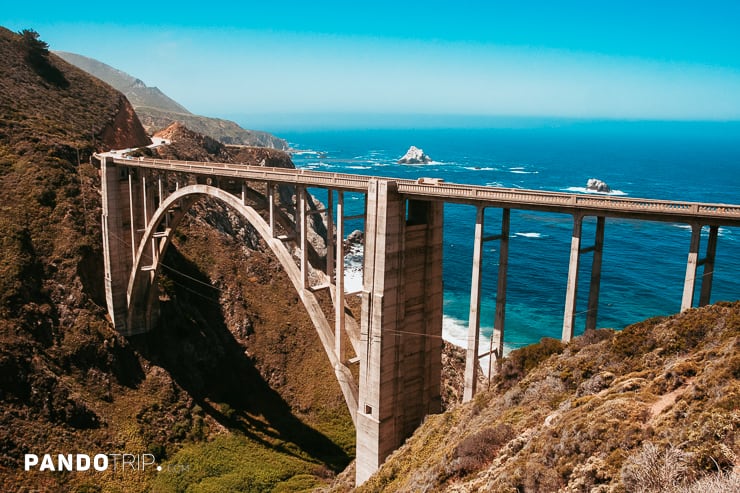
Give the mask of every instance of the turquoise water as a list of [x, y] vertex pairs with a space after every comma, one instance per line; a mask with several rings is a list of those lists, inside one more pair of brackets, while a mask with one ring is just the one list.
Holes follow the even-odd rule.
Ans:
[[[589, 177], [606, 181], [619, 196], [740, 204], [740, 123], [551, 122], [546, 125], [514, 128], [467, 129], [295, 130], [274, 133], [288, 140], [293, 148], [310, 152], [294, 154], [295, 166], [326, 171], [407, 178], [438, 177], [450, 182], [544, 190], [582, 192]], [[678, 312], [680, 306], [690, 235], [687, 225], [607, 219], [598, 326], [620, 328], [648, 317]], [[560, 337], [567, 275], [572, 217], [565, 215], [512, 210], [505, 342], [510, 349], [538, 341], [543, 336]], [[444, 265], [446, 338], [461, 342], [467, 330], [475, 208], [448, 204], [445, 208]], [[720, 228], [712, 301], [740, 299], [740, 228]], [[498, 255], [496, 241], [485, 244], [483, 282], [483, 332], [490, 335], [493, 323]], [[584, 255], [581, 266], [576, 334], [583, 331], [591, 256]], [[423, 149], [435, 162], [420, 167], [394, 164], [412, 144]], [[500, 228], [501, 210], [487, 209], [486, 234], [495, 234]], [[585, 220], [583, 246], [593, 243], [595, 218]], [[359, 196], [347, 197], [348, 214], [361, 212], [363, 202]], [[348, 231], [362, 228], [362, 222], [348, 223]], [[311, 189], [322, 200], [326, 195]]]

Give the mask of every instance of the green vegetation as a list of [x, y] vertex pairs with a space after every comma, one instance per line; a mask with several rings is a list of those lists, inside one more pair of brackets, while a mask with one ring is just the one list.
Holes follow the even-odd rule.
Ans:
[[162, 464], [163, 470], [156, 478], [152, 485], [153, 490], [161, 492], [212, 492], [309, 491], [322, 484], [321, 478], [332, 474], [319, 463], [311, 462], [310, 458], [274, 448], [266, 448], [263, 444], [237, 434], [220, 435], [210, 442], [187, 445], [171, 458]]

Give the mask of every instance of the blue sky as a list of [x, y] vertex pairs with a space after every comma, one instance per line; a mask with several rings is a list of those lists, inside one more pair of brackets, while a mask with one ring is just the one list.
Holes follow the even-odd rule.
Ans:
[[199, 9], [154, 2], [42, 2], [6, 4], [0, 11], [0, 25], [15, 30], [35, 28], [52, 48], [94, 57], [156, 86], [194, 112], [211, 115], [251, 115], [258, 120], [277, 115], [372, 114], [538, 116], [579, 118], [740, 120], [740, 1], [721, 1], [519, 2], [434, 1], [412, 2], [376, 0], [372, 2], [201, 2]]

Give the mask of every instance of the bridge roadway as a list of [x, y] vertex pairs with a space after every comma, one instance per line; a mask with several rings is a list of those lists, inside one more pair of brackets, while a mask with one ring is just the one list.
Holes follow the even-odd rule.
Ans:
[[[100, 153], [103, 208], [102, 224], [106, 294], [109, 314], [116, 329], [128, 336], [150, 330], [157, 313], [156, 274], [171, 238], [189, 207], [206, 195], [221, 201], [246, 218], [280, 261], [309, 313], [335, 373], [357, 430], [357, 484], [364, 482], [415, 429], [427, 414], [439, 412], [443, 291], [442, 260], [444, 203], [468, 204], [477, 207], [472, 265], [470, 305], [463, 400], [468, 401], [475, 396], [480, 358], [487, 356], [498, 365], [503, 355], [511, 208], [572, 215], [573, 223], [563, 323], [562, 339], [569, 342], [574, 334], [580, 256], [593, 253], [589, 287], [586, 330], [596, 327], [606, 217], [690, 224], [691, 232], [681, 310], [692, 308], [697, 284], [701, 284], [699, 305], [709, 304], [719, 226], [740, 226], [740, 205], [687, 202], [462, 185], [429, 178], [413, 180], [212, 162], [194, 162], [122, 157], [116, 153]], [[343, 273], [344, 244], [344, 228], [344, 192], [362, 193], [365, 197], [365, 235], [361, 315], [357, 321], [345, 317]], [[498, 265], [494, 327], [489, 349], [479, 352], [483, 243], [497, 240]], [[320, 212], [328, 213], [325, 273], [309, 260], [310, 243], [307, 238], [307, 216]], [[292, 218], [281, 210], [275, 192], [277, 184], [295, 186]], [[484, 236], [485, 208], [502, 209], [501, 234]], [[261, 216], [248, 199], [249, 182], [267, 183], [266, 194], [255, 201], [268, 212]], [[326, 209], [310, 209], [307, 188], [328, 189]], [[596, 216], [595, 242], [582, 248], [582, 226], [585, 216]], [[314, 293], [328, 288], [335, 313], [327, 317]], [[705, 257], [699, 257], [703, 226], [709, 226]], [[175, 178], [175, 191], [163, 179], [169, 175], [187, 175]], [[348, 367], [359, 362], [359, 379]], [[344, 340], [354, 348], [355, 358], [350, 358]]]
[[[592, 194], [563, 193], [534, 190], [479, 186], [441, 182], [437, 183], [382, 177], [397, 183], [399, 193], [410, 198], [485, 206], [598, 216], [628, 218], [668, 222], [697, 223], [721, 226], [740, 226], [740, 205], [721, 204], [620, 197]], [[370, 179], [379, 177], [298, 169], [289, 169], [215, 162], [201, 162], [113, 157], [114, 164], [166, 171], [235, 178], [245, 180], [254, 180], [354, 192], [366, 192]]]

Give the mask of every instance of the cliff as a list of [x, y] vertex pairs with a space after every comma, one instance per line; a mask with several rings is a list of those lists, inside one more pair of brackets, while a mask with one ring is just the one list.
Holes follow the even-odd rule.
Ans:
[[124, 94], [133, 105], [145, 129], [150, 133], [160, 131], [174, 122], [178, 122], [195, 132], [208, 136], [222, 143], [229, 144], [267, 147], [285, 150], [289, 147], [287, 142], [266, 132], [243, 129], [233, 121], [192, 114], [184, 107], [164, 94], [157, 87], [149, 87], [140, 80], [99, 61], [73, 53], [63, 52], [54, 52], [61, 58], [106, 82]]

